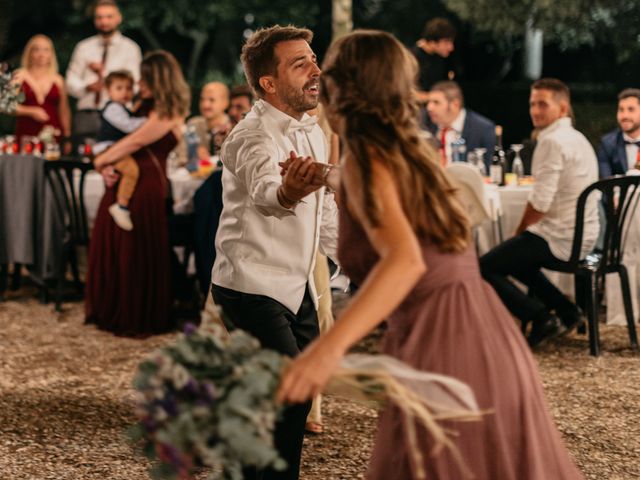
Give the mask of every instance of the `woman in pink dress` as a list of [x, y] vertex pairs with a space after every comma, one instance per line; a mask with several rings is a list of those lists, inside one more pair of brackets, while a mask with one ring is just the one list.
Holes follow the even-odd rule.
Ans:
[[[160, 50], [147, 53], [141, 64], [140, 95], [144, 101], [135, 114], [149, 117], [142, 127], [117, 142], [94, 160], [94, 166], [104, 175], [107, 188], [99, 207], [91, 237], [85, 295], [86, 322], [119, 335], [137, 337], [166, 332], [174, 327], [170, 314], [171, 301], [170, 250], [166, 209], [169, 182], [166, 176], [166, 160], [182, 135], [182, 129], [190, 104], [190, 93], [177, 60], [170, 53]], [[126, 155], [132, 155], [139, 167], [140, 174], [129, 208], [134, 227], [133, 231], [126, 231], [115, 225], [108, 208], [115, 203], [117, 174], [114, 173], [113, 164]]]
[[[28, 42], [24, 50], [20, 69], [15, 74], [16, 81], [21, 85], [21, 90], [24, 95], [24, 100], [17, 108], [16, 134], [19, 145], [22, 136], [37, 136], [45, 126], [52, 126], [57, 132], [56, 138], [58, 142], [70, 136], [71, 114], [63, 78], [58, 72], [58, 66], [53, 43], [49, 37], [40, 34], [32, 37]], [[70, 144], [66, 143], [64, 147], [66, 153], [70, 152]]]
[[[466, 215], [439, 163], [438, 154], [421, 139], [416, 119], [415, 91], [416, 65], [411, 55], [391, 34], [374, 31], [358, 31], [337, 40], [328, 51], [323, 67], [321, 96], [333, 129], [339, 134], [346, 149], [342, 170], [342, 200], [338, 256], [345, 271], [361, 288], [330, 330], [292, 362], [283, 377], [278, 397], [284, 401], [301, 403], [319, 392], [348, 349], [385, 319], [389, 322], [382, 350], [417, 369], [448, 375], [467, 383], [473, 390], [480, 408], [489, 412], [476, 422], [450, 422], [446, 426], [459, 434], [451, 438], [475, 480], [573, 480], [583, 478], [572, 461], [549, 414], [536, 364], [511, 315], [481, 276]], [[419, 477], [408, 444], [406, 427], [400, 411], [391, 405], [382, 412], [367, 479], [377, 480], [412, 480]], [[427, 480], [469, 479], [449, 450], [432, 455], [432, 441], [423, 429], [418, 434]], [[325, 180], [337, 189], [335, 168]]]

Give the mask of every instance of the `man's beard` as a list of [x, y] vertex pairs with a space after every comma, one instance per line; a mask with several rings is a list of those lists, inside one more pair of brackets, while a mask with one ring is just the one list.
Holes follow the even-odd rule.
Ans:
[[633, 133], [639, 131], [640, 129], [640, 123], [634, 123], [628, 128], [623, 128], [623, 132], [627, 134]]
[[115, 28], [110, 28], [112, 29], [100, 29], [98, 30], [100, 34], [101, 35], [107, 37], [112, 35], [116, 30]]
[[302, 113], [313, 109], [317, 107], [319, 101], [318, 97], [312, 99], [306, 98], [304, 89], [307, 85], [301, 89], [297, 89], [293, 87], [287, 86], [284, 89], [280, 94], [280, 97], [283, 102], [295, 111]]

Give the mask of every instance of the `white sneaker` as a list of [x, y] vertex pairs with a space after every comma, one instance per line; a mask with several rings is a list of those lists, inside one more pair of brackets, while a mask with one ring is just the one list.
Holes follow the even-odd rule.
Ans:
[[131, 219], [129, 210], [123, 209], [116, 203], [115, 203], [110, 206], [108, 210], [117, 225], [124, 230], [129, 231], [133, 230], [133, 224]]

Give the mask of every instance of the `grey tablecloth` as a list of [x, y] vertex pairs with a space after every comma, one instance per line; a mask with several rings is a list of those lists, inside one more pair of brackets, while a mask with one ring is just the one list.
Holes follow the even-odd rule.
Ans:
[[44, 166], [45, 160], [31, 155], [0, 155], [0, 263], [21, 263], [28, 266], [32, 273], [42, 279], [52, 278], [58, 264], [57, 252], [64, 233], [62, 223], [57, 215], [50, 188], [45, 184]]

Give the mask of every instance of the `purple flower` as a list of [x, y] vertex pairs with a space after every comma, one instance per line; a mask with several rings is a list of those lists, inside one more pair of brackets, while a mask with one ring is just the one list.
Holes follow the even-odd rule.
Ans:
[[203, 382], [202, 386], [203, 392], [208, 401], [212, 401], [216, 399], [217, 397], [217, 392], [215, 387], [212, 383], [208, 382]]
[[162, 407], [167, 413], [168, 415], [172, 416], [176, 416], [177, 414], [177, 405], [175, 397], [172, 395], [168, 395], [160, 402]]
[[198, 393], [198, 383], [192, 378], [191, 377], [183, 389], [189, 393], [195, 395]]
[[149, 417], [145, 417], [142, 421], [142, 423], [144, 427], [147, 432], [153, 432], [155, 431], [157, 427], [157, 423], [156, 422], [153, 418]]
[[184, 325], [183, 330], [184, 334], [188, 336], [196, 332], [198, 327], [194, 324], [189, 322]]

